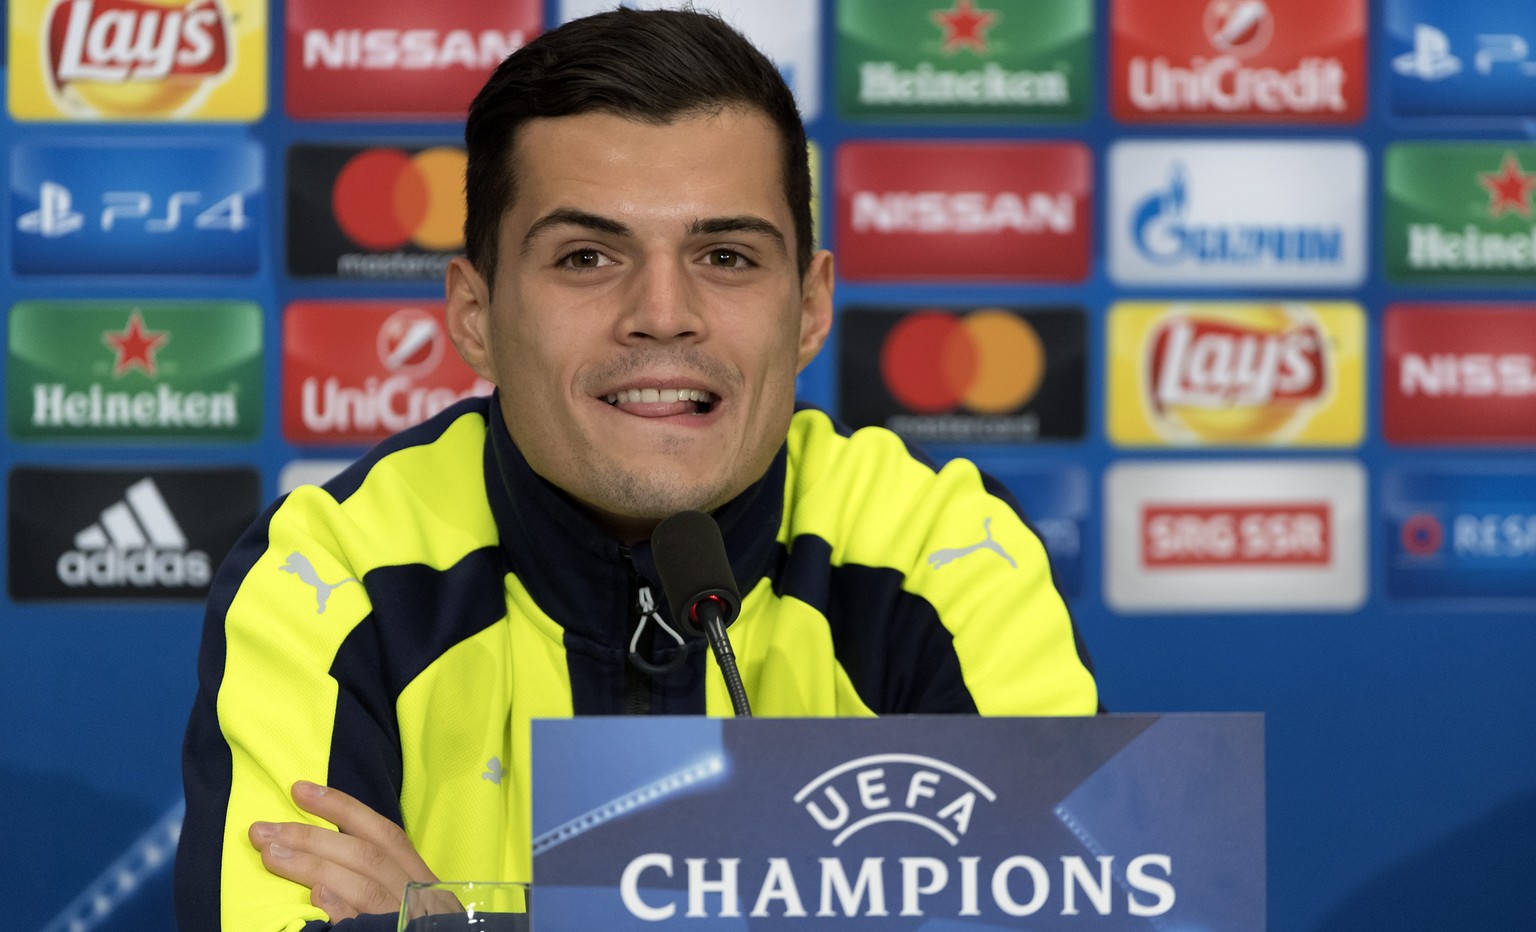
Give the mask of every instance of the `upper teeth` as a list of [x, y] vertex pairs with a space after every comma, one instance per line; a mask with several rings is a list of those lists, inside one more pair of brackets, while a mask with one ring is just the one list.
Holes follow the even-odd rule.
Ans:
[[621, 391], [607, 395], [606, 400], [609, 404], [630, 403], [670, 403], [682, 401], [709, 402], [713, 396], [708, 391], [692, 389], [675, 389], [636, 388]]

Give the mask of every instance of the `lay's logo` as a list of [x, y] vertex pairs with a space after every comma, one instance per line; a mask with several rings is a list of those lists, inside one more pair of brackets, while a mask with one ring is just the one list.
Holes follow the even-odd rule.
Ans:
[[115, 120], [256, 119], [265, 110], [265, 0], [54, 0], [50, 3], [17, 3], [10, 41], [15, 66], [10, 105], [18, 119], [102, 119]]
[[1233, 304], [1214, 302], [1162, 305], [1129, 302], [1115, 305], [1110, 316], [1110, 437], [1120, 445], [1243, 446], [1347, 446], [1359, 443], [1363, 432], [1364, 313], [1353, 304]]

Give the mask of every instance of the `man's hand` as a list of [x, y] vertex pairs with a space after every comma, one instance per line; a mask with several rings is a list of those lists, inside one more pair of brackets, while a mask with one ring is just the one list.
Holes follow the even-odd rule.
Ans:
[[292, 799], [302, 809], [337, 825], [339, 832], [301, 822], [253, 822], [248, 833], [251, 843], [260, 851], [264, 866], [272, 873], [310, 888], [310, 903], [326, 911], [332, 923], [366, 913], [398, 913], [407, 881], [433, 881], [437, 879], [416, 851], [402, 828], [343, 792], [301, 780], [292, 786]]

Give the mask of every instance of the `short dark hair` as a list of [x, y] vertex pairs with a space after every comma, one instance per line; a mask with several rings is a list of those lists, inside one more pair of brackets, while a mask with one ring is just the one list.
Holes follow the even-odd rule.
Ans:
[[623, 8], [575, 20], [539, 36], [501, 62], [469, 107], [465, 131], [467, 157], [465, 243], [467, 257], [489, 284], [494, 280], [499, 222], [514, 199], [517, 182], [513, 153], [517, 130], [527, 119], [601, 112], [658, 124], [736, 106], [763, 111], [779, 130], [784, 191], [793, 217], [797, 266], [803, 277], [812, 256], [811, 184], [805, 133], [793, 96], [776, 67], [740, 33], [713, 14], [686, 10], [637, 11]]

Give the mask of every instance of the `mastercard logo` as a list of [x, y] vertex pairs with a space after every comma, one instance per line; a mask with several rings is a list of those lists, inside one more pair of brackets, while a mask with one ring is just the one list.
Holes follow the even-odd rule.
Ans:
[[461, 149], [445, 146], [425, 149], [414, 154], [394, 148], [369, 148], [350, 159], [339, 172], [332, 191], [332, 212], [343, 233], [358, 245], [371, 250], [394, 250], [410, 244], [434, 253], [462, 249], [464, 216], [463, 190], [466, 155]]
[[881, 348], [880, 367], [882, 378], [893, 398], [911, 411], [923, 414], [941, 414], [961, 408], [976, 414], [1003, 414], [1018, 410], [1036, 395], [1045, 372], [1045, 349], [1037, 332], [1019, 316], [999, 309], [985, 309], [962, 315], [923, 310], [903, 318], [888, 334]]

